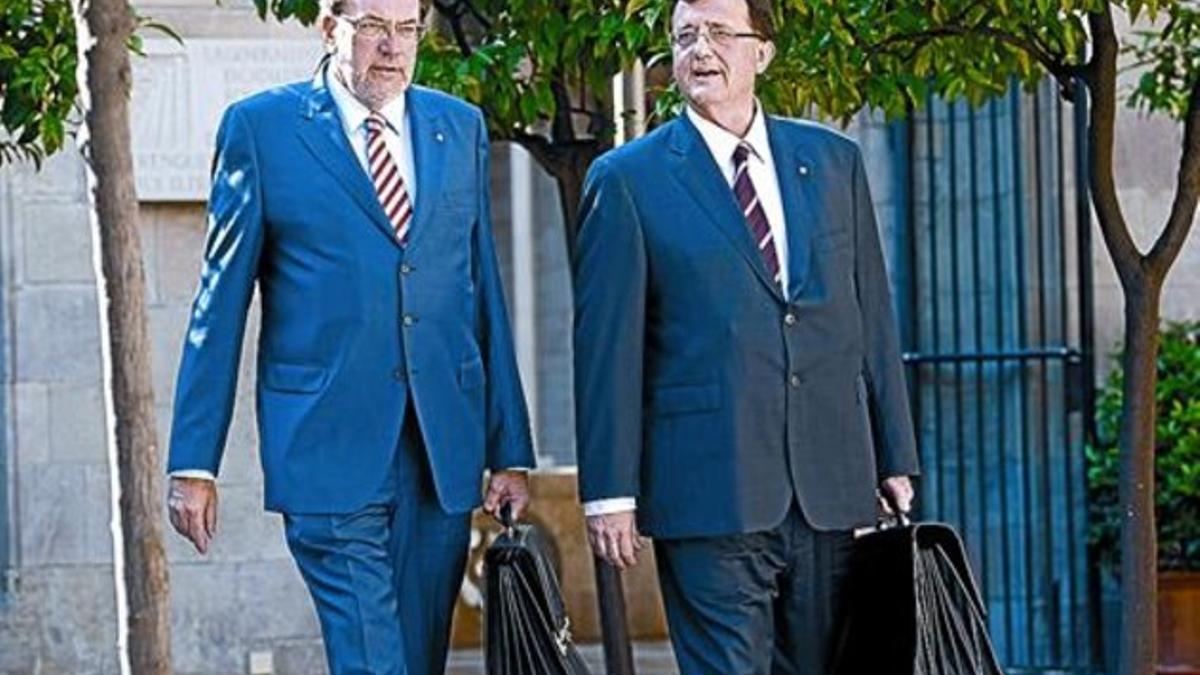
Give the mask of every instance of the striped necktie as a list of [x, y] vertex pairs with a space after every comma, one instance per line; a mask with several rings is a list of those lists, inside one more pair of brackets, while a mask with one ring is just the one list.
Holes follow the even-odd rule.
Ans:
[[733, 191], [751, 232], [756, 246], [762, 258], [767, 271], [776, 285], [781, 283], [781, 272], [776, 247], [766, 215], [749, 175], [747, 159], [752, 149], [748, 143], [742, 142], [735, 149], [732, 156], [735, 168]]
[[402, 246], [407, 243], [413, 212], [412, 204], [402, 176], [394, 158], [387, 148], [383, 136], [386, 120], [377, 112], [372, 112], [365, 120], [367, 131], [367, 154], [371, 177], [380, 203], [392, 226], [397, 239]]

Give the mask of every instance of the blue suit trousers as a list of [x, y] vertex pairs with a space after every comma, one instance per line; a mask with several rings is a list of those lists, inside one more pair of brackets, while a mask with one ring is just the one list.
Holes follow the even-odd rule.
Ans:
[[449, 514], [442, 509], [435, 493], [416, 418], [409, 405], [402, 436], [385, 488], [363, 508], [348, 514], [284, 514], [286, 540], [315, 602], [331, 675], [439, 675], [444, 672], [453, 609], [465, 567], [469, 544], [470, 512]]

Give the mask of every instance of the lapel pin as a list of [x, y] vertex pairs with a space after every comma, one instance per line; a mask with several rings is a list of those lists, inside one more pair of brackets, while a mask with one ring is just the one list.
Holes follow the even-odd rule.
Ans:
[[798, 172], [800, 176], [808, 176], [810, 173], [810, 168], [804, 164], [800, 164], [798, 167]]
[[437, 132], [436, 131], [435, 136], [436, 141], [440, 143], [444, 140], [444, 136], [441, 132]]

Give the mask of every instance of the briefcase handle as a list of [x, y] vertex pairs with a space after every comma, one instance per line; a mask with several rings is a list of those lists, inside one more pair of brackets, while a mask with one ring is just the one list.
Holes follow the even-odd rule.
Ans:
[[507, 535], [511, 537], [514, 533], [515, 524], [513, 520], [511, 503], [505, 502], [501, 507], [499, 513], [500, 521]]
[[877, 529], [881, 531], [898, 527], [906, 527], [910, 525], [911, 521], [905, 512], [900, 509], [893, 496], [889, 493], [883, 490], [879, 490], [878, 493], [883, 500], [888, 504], [892, 511], [892, 516], [881, 515], [878, 519]]

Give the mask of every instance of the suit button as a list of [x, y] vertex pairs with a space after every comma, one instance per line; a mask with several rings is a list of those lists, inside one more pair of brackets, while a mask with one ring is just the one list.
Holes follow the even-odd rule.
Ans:
[[405, 263], [400, 266], [400, 270], [402, 274], [407, 275], [411, 273], [413, 269], [409, 264]]
[[797, 318], [795, 314], [789, 311], [784, 317], [784, 323], [788, 326], [794, 326], [797, 322]]
[[398, 367], [394, 369], [393, 374], [394, 379], [398, 381], [405, 381], [406, 377], [405, 371], [403, 367]]
[[792, 374], [789, 378], [789, 383], [792, 388], [799, 388], [803, 381], [803, 379], [800, 375], [796, 374]]
[[405, 314], [402, 319], [403, 325], [407, 327], [412, 326], [417, 322], [416, 316]]

